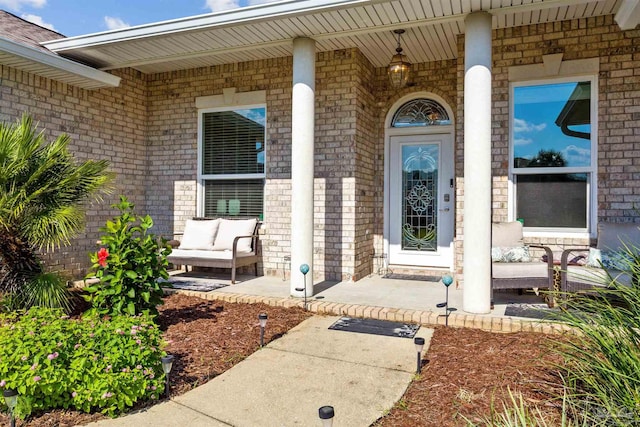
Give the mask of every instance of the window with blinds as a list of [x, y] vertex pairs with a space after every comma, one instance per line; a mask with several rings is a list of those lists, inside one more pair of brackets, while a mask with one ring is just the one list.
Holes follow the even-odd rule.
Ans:
[[262, 217], [263, 211], [265, 172], [265, 130], [266, 108], [255, 108], [208, 112], [202, 112], [202, 136], [200, 157], [203, 192], [204, 216], [223, 216]]

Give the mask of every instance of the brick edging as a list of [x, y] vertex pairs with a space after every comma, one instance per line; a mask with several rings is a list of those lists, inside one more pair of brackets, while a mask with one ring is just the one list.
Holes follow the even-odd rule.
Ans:
[[[307, 303], [308, 311], [319, 314], [372, 318], [375, 319], [418, 323], [424, 326], [445, 325], [445, 318], [437, 313], [426, 311], [351, 304], [317, 300], [312, 300]], [[549, 334], [559, 334], [571, 330], [568, 326], [559, 323], [534, 319], [530, 320], [521, 318], [484, 316], [469, 314], [450, 313], [448, 322], [449, 326], [480, 329], [492, 332], [531, 332]], [[285, 298], [228, 293], [220, 293], [212, 292], [206, 293], [195, 291], [165, 289], [166, 294], [177, 293], [202, 298], [208, 300], [215, 300], [236, 303], [262, 303], [273, 306], [290, 308], [295, 307], [302, 308], [304, 304], [302, 300], [289, 297]]]

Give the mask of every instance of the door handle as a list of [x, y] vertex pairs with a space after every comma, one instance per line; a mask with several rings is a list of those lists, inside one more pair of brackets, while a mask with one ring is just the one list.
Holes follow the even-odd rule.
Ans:
[[439, 211], [444, 212], [448, 212], [450, 210], [447, 206], [447, 208], [439, 209]]

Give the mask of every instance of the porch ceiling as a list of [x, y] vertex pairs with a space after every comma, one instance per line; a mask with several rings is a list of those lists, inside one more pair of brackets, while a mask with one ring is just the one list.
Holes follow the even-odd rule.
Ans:
[[464, 32], [464, 17], [470, 12], [484, 10], [493, 14], [493, 28], [503, 28], [613, 14], [617, 13], [622, 5], [630, 1], [635, 4], [638, 0], [288, 0], [280, 2], [94, 34], [45, 42], [44, 46], [61, 55], [105, 70], [132, 67], [144, 73], [153, 73], [293, 55], [291, 40], [297, 37], [310, 37], [316, 40], [318, 52], [358, 47], [375, 67], [386, 66], [394, 52], [396, 42], [392, 30], [404, 27], [403, 48], [411, 62], [416, 63], [457, 58], [456, 36]]

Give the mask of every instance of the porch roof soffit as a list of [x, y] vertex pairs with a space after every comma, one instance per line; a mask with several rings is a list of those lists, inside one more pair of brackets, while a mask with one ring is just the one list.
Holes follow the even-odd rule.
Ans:
[[9, 66], [44, 77], [86, 89], [94, 89], [119, 86], [121, 79], [116, 76], [59, 56], [43, 50], [10, 40], [4, 37], [0, 37], [0, 64]]
[[623, 30], [631, 30], [636, 28], [640, 23], [640, 0], [622, 0], [621, 4], [615, 16], [615, 20], [619, 26]]
[[488, 11], [493, 17], [493, 29], [615, 14], [625, 2], [636, 2], [640, 0], [515, 0], [508, 1], [448, 0], [286, 0], [279, 2], [116, 30], [44, 42], [43, 46], [62, 56], [106, 70], [130, 67], [145, 73], [154, 73], [271, 58], [292, 56], [292, 40], [297, 37], [309, 37], [315, 39], [317, 51], [358, 48], [376, 68], [386, 66], [396, 45], [394, 29], [402, 28], [406, 30], [402, 43], [409, 60], [414, 63], [453, 59], [457, 57], [456, 37], [464, 32], [464, 19], [467, 14], [476, 11]]

